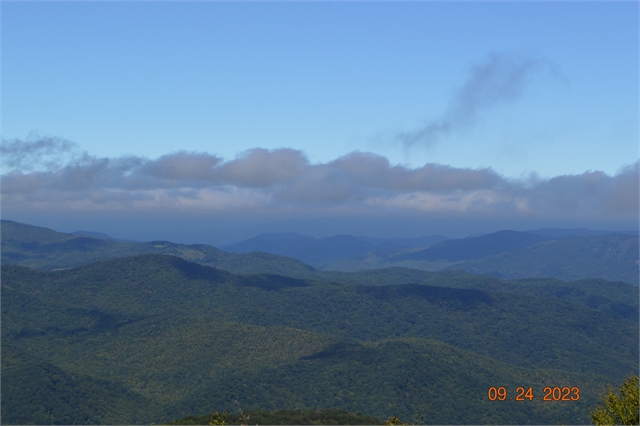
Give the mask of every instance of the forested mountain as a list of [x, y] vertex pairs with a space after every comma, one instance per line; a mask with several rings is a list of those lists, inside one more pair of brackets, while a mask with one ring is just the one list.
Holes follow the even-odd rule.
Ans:
[[[2, 263], [22, 265], [45, 270], [73, 267], [101, 260], [146, 253], [162, 253], [174, 255], [187, 260], [233, 272], [244, 273], [268, 273], [308, 278], [319, 273], [314, 266], [324, 270], [355, 271], [385, 268], [394, 266], [431, 271], [450, 269], [463, 270], [477, 274], [488, 274], [503, 278], [557, 278], [569, 281], [594, 278], [626, 282], [638, 286], [638, 237], [630, 233], [556, 238], [530, 233], [503, 231], [477, 237], [438, 242], [439, 236], [410, 239], [378, 239], [361, 237], [341, 236], [318, 239], [293, 233], [267, 234], [241, 243], [235, 248], [239, 251], [261, 249], [247, 253], [229, 253], [207, 245], [185, 245], [162, 241], [143, 243], [117, 241], [56, 232], [52, 230], [9, 221], [2, 221]], [[554, 235], [562, 234], [561, 230], [550, 229], [538, 232]], [[413, 245], [427, 243], [434, 244], [424, 250]], [[580, 234], [588, 233], [584, 230], [565, 230]], [[304, 263], [299, 259], [305, 259], [315, 266]], [[285, 252], [292, 257], [285, 257], [278, 254]]]
[[114, 238], [106, 234], [98, 232], [86, 231], [76, 231], [71, 233], [72, 235], [89, 237], [91, 238], [95, 238], [105, 240], [109, 240], [125, 242], [137, 242], [135, 241], [126, 240]]
[[244, 273], [272, 273], [285, 275], [294, 274], [300, 275], [314, 270], [314, 268], [298, 260], [266, 253], [232, 254], [207, 245], [189, 245], [177, 244], [165, 241], [157, 241], [145, 243], [125, 242], [92, 237], [87, 237], [85, 233], [79, 235], [59, 233], [50, 229], [9, 221], [1, 220], [2, 264], [22, 265], [37, 269], [48, 270], [73, 267], [101, 260], [129, 256], [146, 253], [161, 253], [173, 255], [192, 261], [230, 271]]
[[273, 233], [271, 234], [262, 234], [250, 239], [225, 247], [229, 252], [244, 253], [259, 251], [282, 255], [298, 259], [322, 269], [335, 262], [345, 259], [359, 259], [371, 255], [384, 258], [407, 249], [418, 247], [424, 248], [448, 239], [442, 236], [428, 236], [410, 239], [406, 238], [380, 239], [343, 235], [321, 238], [316, 238], [293, 233]]
[[[429, 271], [397, 267], [352, 272], [320, 271], [298, 260], [264, 252], [228, 253], [210, 246], [161, 242], [139, 243], [111, 240], [106, 236], [68, 234], [2, 220], [2, 423], [158, 423], [190, 415], [236, 409], [235, 400], [246, 410], [266, 410], [339, 408], [384, 419], [397, 415], [410, 420], [419, 415], [428, 423], [584, 423], [603, 388], [638, 370], [638, 287], [620, 281], [634, 281], [630, 262], [637, 266], [637, 236], [620, 234], [559, 238], [506, 231], [478, 237], [440, 242], [423, 251], [396, 243], [344, 236], [312, 241], [321, 257], [333, 252], [338, 263], [378, 246], [369, 265], [421, 262], [495, 275], [475, 275], [461, 270]], [[488, 401], [487, 388], [505, 386], [514, 394], [516, 386], [530, 386], [538, 396], [544, 386], [580, 386], [580, 401]], [[612, 276], [620, 282], [595, 279], [567, 282], [556, 279], [511, 279], [523, 273], [527, 276]], [[269, 244], [297, 241], [310, 247], [308, 237], [292, 234], [268, 235]], [[398, 247], [406, 255], [431, 257], [384, 263]]]
[[614, 281], [624, 281], [638, 286], [638, 249], [638, 236], [619, 234], [606, 234], [601, 236], [569, 237], [548, 240], [538, 244], [509, 251], [493, 256], [466, 262], [448, 267], [450, 269], [456, 269], [481, 274], [489, 274], [504, 278], [541, 277], [554, 277], [569, 281], [593, 277], [605, 278]]
[[[288, 256], [302, 260], [322, 270], [354, 271], [398, 266], [433, 271], [448, 269], [462, 270], [478, 274], [488, 274], [503, 278], [525, 278], [540, 277], [557, 278], [569, 281], [592, 278], [602, 278], [613, 281], [621, 281], [638, 285], [638, 236], [630, 232], [617, 234], [579, 229], [567, 230], [549, 228], [527, 232], [501, 231], [490, 234], [461, 239], [447, 239], [437, 236], [411, 240], [412, 244], [403, 245], [399, 240], [370, 241], [366, 238], [349, 236], [338, 236], [319, 239], [292, 233], [282, 234], [265, 234], [227, 247], [229, 251], [240, 252], [260, 251]], [[419, 242], [423, 243], [428, 248], [421, 248]]]
[[614, 231], [616, 232], [601, 230], [593, 230], [582, 228], [567, 229], [561, 228], [543, 228], [541, 229], [531, 230], [526, 232], [558, 239], [573, 236], [591, 236], [589, 237], [601, 236], [614, 233], [617, 234], [638, 236], [640, 231]]
[[531, 246], [551, 238], [538, 235], [521, 232], [504, 230], [474, 238], [457, 239], [444, 241], [433, 246], [425, 249], [391, 257], [389, 260], [424, 260], [435, 261], [442, 260], [452, 262], [482, 258], [510, 251], [519, 248]]
[[[13, 265], [2, 266], [2, 358], [3, 366], [2, 423], [40, 422], [75, 423], [157, 423], [190, 415], [227, 409], [236, 411], [235, 400], [246, 410], [341, 408], [385, 419], [395, 414], [411, 420], [416, 413], [428, 423], [585, 423], [602, 390], [638, 368], [638, 287], [600, 280], [572, 283], [550, 280], [505, 281], [455, 271], [435, 273], [400, 269], [355, 273], [319, 273], [307, 279], [266, 274], [240, 275], [185, 261], [175, 256], [149, 254], [113, 259], [65, 270], [40, 271]], [[580, 401], [488, 401], [487, 388], [505, 386], [514, 397], [516, 386], [530, 387], [541, 397], [544, 386], [579, 386]], [[401, 277], [392, 285], [384, 285], [395, 276]]]

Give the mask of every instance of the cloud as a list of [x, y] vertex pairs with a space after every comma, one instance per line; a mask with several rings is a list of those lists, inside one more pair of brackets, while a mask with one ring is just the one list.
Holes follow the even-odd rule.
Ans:
[[353, 152], [328, 163], [308, 167], [297, 179], [293, 180], [276, 194], [281, 199], [299, 202], [312, 202], [316, 203], [352, 200], [361, 200], [375, 196], [384, 196], [399, 192], [404, 193], [413, 191], [443, 193], [491, 188], [501, 183], [501, 179], [492, 169], [461, 169], [435, 164], [427, 164], [421, 168], [411, 169], [398, 165], [392, 166], [386, 158], [372, 153]]
[[554, 63], [538, 55], [514, 52], [508, 53], [499, 53], [491, 52], [482, 61], [471, 68], [466, 82], [458, 89], [445, 113], [440, 118], [429, 120], [421, 127], [412, 131], [398, 133], [396, 137], [407, 149], [415, 145], [429, 146], [437, 142], [439, 138], [457, 128], [472, 125], [483, 111], [494, 106], [516, 101], [524, 95], [526, 89], [536, 76], [546, 72], [562, 79]]
[[309, 165], [308, 160], [304, 154], [298, 150], [286, 149], [267, 150], [260, 148], [256, 148], [243, 153], [236, 159], [222, 165], [216, 173], [216, 180], [237, 186], [261, 188], [267, 187], [299, 177]]
[[154, 178], [169, 180], [185, 180], [200, 181], [212, 179], [215, 166], [223, 160], [217, 156], [204, 153], [191, 153], [184, 151], [178, 151], [176, 153], [165, 155], [154, 161], [146, 163], [141, 172]]
[[609, 176], [600, 171], [590, 171], [577, 175], [568, 175], [555, 177], [545, 181], [540, 181], [530, 189], [529, 201], [541, 210], [552, 211], [574, 211], [579, 212], [583, 215], [614, 216], [626, 213], [629, 217], [638, 216], [640, 192], [638, 162], [624, 168], [614, 176]]
[[0, 147], [1, 159], [1, 163], [4, 168], [18, 168], [24, 170], [32, 170], [36, 167], [43, 167], [46, 169], [53, 169], [60, 166], [72, 154], [76, 153], [77, 149], [77, 145], [70, 141], [61, 138], [49, 137], [39, 137], [37, 133], [33, 133], [25, 140], [16, 139], [9, 141], [4, 139]]
[[[63, 158], [74, 145], [43, 140], [26, 142], [13, 141], [8, 144], [15, 159], [10, 164], [25, 166], [24, 170], [17, 166], [2, 175], [3, 210], [75, 211], [184, 212], [275, 213], [310, 212], [317, 214], [340, 211], [356, 214], [384, 214], [388, 212], [475, 215], [529, 217], [600, 218], [638, 220], [638, 162], [623, 168], [614, 177], [599, 171], [541, 179], [534, 176], [519, 180], [509, 180], [489, 168], [459, 168], [437, 164], [427, 164], [417, 168], [391, 164], [387, 158], [372, 153], [354, 152], [329, 162], [312, 164], [302, 151], [291, 149], [266, 150], [260, 148], [246, 151], [230, 161], [208, 153], [179, 151], [153, 159], [138, 157], [100, 158], [84, 153], [71, 155], [65, 164], [52, 168], [50, 158]], [[48, 156], [36, 154], [45, 150]]]

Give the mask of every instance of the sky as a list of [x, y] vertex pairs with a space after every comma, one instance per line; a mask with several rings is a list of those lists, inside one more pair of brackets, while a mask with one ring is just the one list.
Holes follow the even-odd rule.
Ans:
[[124, 238], [220, 243], [266, 231], [294, 231], [320, 236], [344, 233], [377, 236], [462, 235], [508, 228], [522, 230], [540, 227], [586, 227], [594, 229], [638, 229], [638, 2], [6, 2], [2, 4], [2, 217], [65, 231], [92, 230]]

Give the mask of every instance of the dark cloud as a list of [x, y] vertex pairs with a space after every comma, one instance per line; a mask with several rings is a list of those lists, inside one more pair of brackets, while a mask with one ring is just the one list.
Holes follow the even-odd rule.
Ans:
[[555, 212], [564, 211], [574, 211], [577, 215], [602, 217], [613, 216], [625, 216], [632, 217], [638, 215], [640, 191], [638, 165], [638, 161], [634, 164], [626, 167], [614, 176], [609, 176], [600, 171], [590, 171], [577, 175], [568, 175], [555, 177], [545, 181], [540, 181], [530, 189], [529, 199], [531, 204], [536, 206], [538, 210]]
[[213, 179], [214, 169], [222, 160], [219, 157], [205, 153], [190, 153], [183, 150], [178, 152], [163, 156], [154, 161], [147, 162], [141, 171], [142, 174], [147, 174], [151, 177], [168, 180], [187, 180], [204, 181]]
[[[354, 152], [326, 163], [312, 164], [301, 151], [290, 149], [252, 149], [228, 161], [211, 154], [180, 151], [154, 159], [138, 157], [99, 158], [83, 153], [74, 155], [67, 163], [53, 169], [39, 166], [34, 154], [27, 164], [35, 170], [15, 168], [2, 175], [3, 208], [31, 210], [53, 209], [164, 212], [195, 211], [258, 212], [311, 212], [318, 215], [329, 211], [349, 212], [353, 214], [390, 211], [432, 214], [483, 215], [522, 217], [570, 217], [638, 220], [638, 163], [628, 166], [613, 176], [597, 171], [542, 179], [535, 177], [519, 180], [506, 179], [489, 168], [471, 169], [429, 163], [417, 168], [393, 165], [384, 157], [372, 153]], [[47, 149], [49, 157], [39, 157], [45, 162], [59, 150], [64, 154], [73, 145], [45, 142], [9, 143], [15, 158], [26, 158], [29, 153]]]
[[421, 168], [411, 169], [398, 165], [392, 166], [386, 158], [372, 153], [354, 152], [328, 163], [307, 167], [298, 179], [293, 180], [276, 194], [279, 198], [304, 202], [332, 202], [409, 192], [413, 191], [442, 193], [493, 188], [503, 181], [492, 169], [461, 169], [435, 164], [427, 164]]
[[256, 148], [243, 153], [236, 159], [223, 164], [215, 173], [220, 182], [238, 186], [261, 188], [288, 181], [299, 177], [309, 165], [308, 159], [301, 151], [290, 149], [284, 149], [268, 150], [260, 148]]
[[497, 105], [512, 102], [521, 98], [535, 76], [545, 72], [561, 78], [554, 63], [537, 55], [529, 53], [497, 53], [491, 52], [478, 64], [471, 68], [467, 80], [456, 92], [448, 108], [442, 117], [433, 120], [429, 120], [421, 127], [412, 131], [402, 132], [397, 135], [397, 139], [407, 148], [417, 145], [428, 146], [433, 144], [442, 136], [457, 128], [471, 125], [484, 110]]

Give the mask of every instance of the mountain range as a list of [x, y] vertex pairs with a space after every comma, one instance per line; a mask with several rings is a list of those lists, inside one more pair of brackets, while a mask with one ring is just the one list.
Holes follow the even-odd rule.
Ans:
[[[150, 424], [226, 410], [307, 410], [340, 409], [384, 419], [394, 416], [410, 421], [416, 416], [428, 424], [583, 424], [589, 422], [589, 412], [604, 391], [638, 369], [639, 344], [638, 285], [595, 278], [568, 282], [555, 278], [504, 279], [457, 270], [427, 271], [396, 266], [351, 272], [320, 270], [294, 259], [267, 253], [228, 253], [206, 245], [184, 245], [167, 242], [133, 243], [66, 234], [24, 224], [2, 221], [2, 424]], [[507, 241], [493, 257], [581, 238], [613, 238], [606, 235], [541, 240], [530, 246], [519, 246], [520, 234], [499, 234], [486, 237]], [[534, 400], [489, 401], [488, 388], [504, 386], [514, 398], [517, 387], [532, 388]], [[580, 399], [573, 401], [543, 401], [544, 387], [579, 387]], [[469, 263], [478, 251], [477, 240], [468, 237], [468, 251], [460, 250]], [[634, 236], [620, 235], [619, 245]], [[466, 239], [443, 241], [460, 245]]]
[[[397, 266], [428, 271], [446, 270], [462, 270], [473, 273], [493, 275], [500, 278], [556, 278], [568, 281], [592, 278], [600, 278], [638, 285], [640, 278], [638, 271], [639, 238], [631, 233], [607, 233], [603, 231], [545, 229], [527, 232], [503, 231], [471, 238], [450, 239], [440, 236], [430, 236], [411, 239], [380, 239], [343, 235], [319, 239], [294, 233], [263, 234], [225, 248], [227, 252], [204, 244], [187, 245], [161, 241], [141, 243], [111, 240], [103, 234], [98, 238], [81, 235], [59, 233], [49, 229], [2, 220], [2, 262], [44, 269], [67, 268], [105, 259], [147, 253], [162, 253], [175, 255], [191, 261], [233, 272], [248, 273], [271, 273], [295, 276], [308, 276], [321, 270], [326, 271], [336, 270], [345, 272], [385, 268]], [[560, 235], [556, 239], [548, 235]]]
[[398, 266], [433, 271], [447, 269], [463, 270], [480, 274], [488, 274], [503, 278], [549, 277], [570, 280], [593, 278], [603, 278], [614, 281], [620, 280], [637, 285], [639, 280], [638, 269], [638, 236], [631, 233], [609, 233], [605, 231], [543, 229], [534, 231], [522, 232], [505, 230], [479, 236], [460, 239], [447, 239], [441, 236], [431, 236], [401, 241], [381, 240], [372, 241], [365, 238], [345, 235], [318, 239], [297, 234], [263, 234], [224, 248], [228, 251], [239, 253], [264, 252], [292, 257], [323, 270], [353, 271]]

